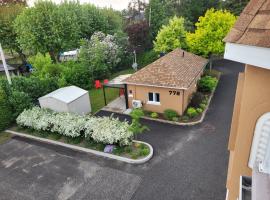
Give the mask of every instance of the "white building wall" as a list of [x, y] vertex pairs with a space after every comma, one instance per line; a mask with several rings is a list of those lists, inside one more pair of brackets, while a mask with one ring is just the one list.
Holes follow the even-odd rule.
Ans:
[[91, 112], [91, 106], [90, 102], [89, 93], [87, 93], [85, 94], [72, 102], [68, 104], [68, 111], [74, 113], [76, 113], [82, 115], [87, 114]]
[[45, 98], [39, 99], [39, 101], [41, 108], [46, 108], [59, 112], [68, 112], [68, 105], [64, 102], [58, 100], [51, 97], [49, 97]]

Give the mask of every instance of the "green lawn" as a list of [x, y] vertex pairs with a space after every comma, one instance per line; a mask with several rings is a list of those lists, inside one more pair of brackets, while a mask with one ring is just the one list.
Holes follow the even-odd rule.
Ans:
[[[94, 113], [101, 109], [101, 108], [105, 106], [104, 98], [102, 89], [96, 89], [92, 88], [94, 89], [89, 90], [90, 98], [92, 109], [92, 113]], [[115, 99], [119, 96], [119, 89], [115, 88], [106, 88], [106, 97], [107, 103], [108, 103]], [[130, 69], [123, 70], [115, 73], [112, 75], [110, 79], [112, 79], [120, 75], [126, 74], [130, 74], [134, 73], [134, 71], [131, 67]]]
[[11, 134], [9, 133], [4, 132], [0, 132], [0, 145], [4, 143], [11, 138]]

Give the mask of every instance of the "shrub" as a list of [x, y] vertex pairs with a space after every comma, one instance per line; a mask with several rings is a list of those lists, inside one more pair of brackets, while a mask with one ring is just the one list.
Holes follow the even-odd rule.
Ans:
[[57, 89], [58, 89], [57, 79], [51, 78], [41, 79], [37, 77], [28, 77], [30, 78], [24, 77], [14, 77], [12, 80], [12, 84], [11, 88], [14, 90], [28, 94], [32, 99], [35, 103], [38, 99], [38, 98], [44, 95]]
[[154, 118], [158, 118], [159, 114], [158, 116], [158, 113], [154, 112], [152, 114], [151, 112], [151, 117]]
[[131, 119], [132, 117], [132, 122], [129, 128], [129, 129], [133, 134], [136, 138], [137, 134], [143, 133], [142, 132], [149, 129], [148, 127], [141, 124], [140, 121], [141, 117], [144, 116], [144, 112], [140, 109], [135, 109], [130, 113]]
[[148, 148], [142, 148], [144, 149], [140, 149], [139, 154], [141, 156], [145, 156], [149, 155], [150, 151]]
[[69, 62], [63, 63], [63, 70], [62, 77], [57, 81], [62, 82], [60, 81], [64, 82], [60, 85], [75, 85], [84, 89], [90, 89], [92, 85], [93, 80], [91, 74], [90, 70], [82, 65], [82, 64], [70, 61]]
[[8, 100], [7, 96], [2, 87], [0, 87], [0, 131], [4, 130], [13, 120], [11, 108], [8, 102]]
[[129, 125], [128, 122], [120, 122], [117, 118], [107, 117], [102, 117], [98, 118], [95, 118], [95, 123], [92, 123], [92, 130], [91, 137], [94, 141], [99, 142], [105, 144], [118, 144], [121, 146], [128, 145], [132, 142], [131, 141], [133, 134], [129, 129]]
[[198, 114], [195, 108], [193, 107], [189, 107], [187, 111], [187, 115], [191, 118], [192, 118], [198, 115]]
[[183, 117], [182, 115], [182, 119], [185, 123], [186, 122], [189, 120], [189, 116], [185, 115]]
[[201, 114], [203, 111], [203, 109], [199, 108], [196, 109], [196, 110], [198, 114]]
[[202, 102], [204, 98], [204, 95], [200, 92], [195, 92], [191, 100], [190, 105], [192, 107], [199, 107], [199, 106]]
[[164, 116], [167, 120], [171, 120], [172, 122], [173, 118], [174, 118], [179, 116], [177, 112], [174, 110], [170, 109], [166, 109], [164, 112]]
[[17, 118], [17, 124], [21, 126], [33, 129], [39, 131], [46, 131], [60, 134], [68, 137], [75, 138], [75, 140], [71, 140], [71, 142], [75, 142], [80, 141], [79, 137], [84, 136], [88, 140], [93, 140], [96, 142], [106, 144], [110, 144], [129, 145], [133, 137], [133, 133], [129, 130], [130, 126], [126, 121], [122, 122], [115, 118], [109, 117], [97, 117], [81, 116], [76, 114], [68, 113], [59, 113], [45, 109], [42, 109], [38, 107], [34, 107], [28, 110], [24, 110]]
[[138, 63], [139, 67], [143, 67], [153, 62], [158, 59], [159, 55], [158, 57], [158, 53], [154, 52], [156, 51], [150, 50], [152, 51], [145, 52], [139, 55], [138, 56]]
[[174, 117], [173, 116], [172, 121], [176, 122], [179, 121], [179, 117]]
[[198, 106], [203, 110], [205, 110], [206, 106], [206, 104], [202, 103]]
[[213, 69], [211, 70], [208, 69], [204, 71], [204, 76], [209, 76], [213, 77], [218, 78], [220, 73], [219, 71]]
[[209, 76], [205, 76], [201, 78], [198, 83], [198, 87], [199, 91], [204, 92], [212, 92], [216, 86], [218, 81], [217, 78], [216, 78]]
[[25, 109], [28, 109], [32, 107], [33, 105], [32, 100], [29, 96], [29, 95], [24, 92], [16, 91], [17, 90], [12, 90], [11, 94], [9, 98], [9, 101], [12, 108], [14, 119]]

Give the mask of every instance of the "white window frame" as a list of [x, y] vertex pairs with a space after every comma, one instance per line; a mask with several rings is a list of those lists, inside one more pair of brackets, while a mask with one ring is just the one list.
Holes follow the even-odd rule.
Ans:
[[[160, 93], [152, 92], [148, 92], [147, 96], [148, 94], [147, 98], [148, 98], [147, 104], [158, 105], [160, 105]], [[150, 101], [149, 98], [149, 93], [152, 93], [153, 95], [153, 101]], [[159, 96], [159, 101], [157, 101], [156, 96], [157, 93]]]

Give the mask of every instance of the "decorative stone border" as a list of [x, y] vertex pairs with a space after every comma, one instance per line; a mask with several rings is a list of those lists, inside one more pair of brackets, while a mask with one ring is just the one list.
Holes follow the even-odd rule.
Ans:
[[116, 155], [111, 154], [82, 147], [74, 145], [68, 144], [61, 142], [35, 136], [22, 133], [10, 130], [6, 130], [5, 132], [7, 132], [17, 136], [35, 140], [42, 142], [46, 142], [45, 143], [57, 145], [72, 149], [78, 151], [94, 154], [94, 155], [108, 158], [124, 162], [132, 164], [142, 164], [148, 161], [152, 158], [153, 154], [153, 147], [148, 143], [141, 141], [133, 140], [133, 142], [135, 142], [147, 145], [148, 146], [150, 151], [149, 155], [143, 158], [138, 159], [134, 159], [123, 157]]

